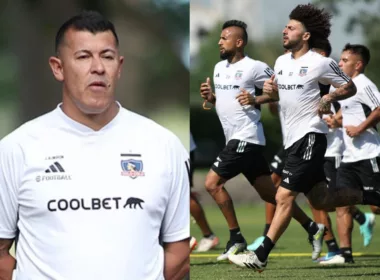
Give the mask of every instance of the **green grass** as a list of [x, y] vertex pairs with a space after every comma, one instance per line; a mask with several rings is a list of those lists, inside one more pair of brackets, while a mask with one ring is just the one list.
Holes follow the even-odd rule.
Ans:
[[[205, 279], [209, 280], [218, 279], [244, 279], [248, 278], [267, 279], [340, 279], [344, 280], [353, 279], [380, 279], [380, 237], [379, 230], [375, 227], [374, 237], [369, 247], [363, 246], [358, 224], [355, 221], [353, 235], [353, 250], [354, 254], [362, 253], [362, 256], [354, 256], [355, 264], [339, 265], [327, 267], [323, 267], [311, 261], [311, 247], [307, 241], [306, 231], [295, 221], [292, 221], [287, 230], [278, 242], [272, 252], [274, 254], [269, 259], [267, 269], [261, 274], [248, 269], [238, 267], [233, 264], [216, 262], [216, 255], [222, 253], [225, 245], [229, 237], [229, 232], [225, 221], [219, 209], [215, 207], [206, 207], [205, 209], [207, 218], [214, 232], [220, 239], [220, 245], [215, 249], [209, 252], [203, 254], [193, 253], [191, 257], [191, 279]], [[256, 206], [244, 206], [236, 207], [236, 210], [242, 232], [249, 243], [262, 234], [265, 221], [264, 205]], [[199, 240], [201, 237], [201, 233], [197, 225], [192, 223], [191, 228], [191, 234]], [[303, 253], [302, 257], [286, 256], [278, 256], [284, 254], [297, 253]], [[335, 235], [337, 239], [335, 220], [335, 213], [331, 213], [330, 216], [334, 223]], [[307, 205], [304, 208], [310, 216], [311, 215]], [[369, 207], [363, 207], [362, 211], [369, 211]], [[326, 245], [324, 245], [323, 251], [326, 252]]]

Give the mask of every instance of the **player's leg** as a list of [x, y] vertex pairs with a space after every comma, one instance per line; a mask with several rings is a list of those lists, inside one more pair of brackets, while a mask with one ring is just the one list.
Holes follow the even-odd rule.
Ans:
[[378, 215], [380, 215], [380, 207], [378, 206], [370, 205], [371, 210], [373, 214]]
[[373, 233], [373, 228], [375, 224], [375, 214], [371, 213], [363, 213], [360, 209], [355, 206], [351, 206], [350, 209], [352, 215], [354, 220], [360, 225], [360, 232], [363, 237], [363, 242], [365, 247], [369, 245], [372, 239]]
[[230, 238], [223, 253], [216, 260], [226, 260], [229, 254], [236, 254], [246, 249], [246, 242], [241, 232], [236, 215], [232, 199], [227, 191], [224, 187], [224, 184], [230, 179], [241, 173], [243, 166], [244, 153], [239, 148], [240, 140], [230, 140], [227, 145], [219, 155], [217, 159], [212, 166], [206, 178], [205, 185], [206, 189], [213, 198], [219, 207], [227, 222], [230, 233]]

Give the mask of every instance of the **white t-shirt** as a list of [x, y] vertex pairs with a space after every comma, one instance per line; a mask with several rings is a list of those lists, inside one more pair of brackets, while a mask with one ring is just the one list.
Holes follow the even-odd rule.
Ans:
[[194, 151], [196, 148], [197, 147], [194, 140], [191, 131], [190, 134], [190, 152]]
[[325, 133], [329, 132], [326, 123], [318, 116], [318, 105], [321, 97], [319, 83], [325, 85], [329, 84], [338, 87], [346, 83], [350, 80], [339, 68], [335, 61], [330, 58], [326, 58], [313, 51], [309, 51], [298, 59], [293, 59], [292, 54], [290, 53], [280, 56], [277, 60], [274, 68], [279, 91], [279, 104], [284, 117], [286, 132], [285, 147], [286, 149], [305, 135], [310, 132]]
[[16, 254], [17, 264], [16, 279], [82, 280], [87, 279], [109, 280], [142, 279], [163, 279], [164, 252], [159, 243], [159, 233], [164, 242], [174, 242], [189, 238], [189, 179], [187, 171], [188, 154], [176, 136], [152, 121], [122, 108], [114, 119], [99, 131], [95, 131], [71, 119], [59, 108], [23, 125], [0, 141], [0, 238], [15, 239], [17, 227], [20, 231]]
[[[333, 129], [329, 128], [327, 135], [327, 147], [325, 155], [325, 157], [341, 157], [343, 153], [344, 149], [343, 132], [342, 128], [335, 128]], [[339, 110], [340, 106], [340, 102], [334, 102], [331, 106], [331, 110], [335, 115]], [[330, 90], [330, 92], [336, 91], [335, 90], [335, 89]], [[323, 116], [326, 117], [328, 116]]]
[[216, 110], [222, 125], [227, 143], [233, 139], [240, 140], [259, 145], [265, 145], [265, 138], [261, 121], [260, 123], [261, 114], [260, 110], [250, 105], [242, 106], [235, 97], [239, 94], [242, 87], [253, 95], [257, 95], [262, 90], [264, 82], [272, 76], [273, 72], [265, 63], [246, 57], [233, 64], [229, 64], [228, 60], [224, 60], [216, 64], [214, 71], [214, 82], [216, 98]]
[[[367, 78], [363, 73], [353, 78], [353, 81], [357, 88], [357, 93], [353, 97], [340, 101], [343, 119], [343, 127], [348, 125], [357, 126], [361, 124], [375, 108], [380, 107], [380, 94], [375, 84]], [[358, 136], [353, 138], [349, 137], [344, 128], [344, 134], [345, 149], [343, 153], [343, 162], [356, 162], [362, 160], [374, 158], [380, 156], [380, 134], [373, 128], [369, 128]]]

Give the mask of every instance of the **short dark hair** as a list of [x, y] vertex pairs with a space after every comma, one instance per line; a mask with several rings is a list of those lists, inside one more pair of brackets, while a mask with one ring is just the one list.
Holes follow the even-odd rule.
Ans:
[[342, 51], [351, 51], [352, 53], [360, 55], [363, 61], [364, 67], [367, 66], [370, 60], [370, 52], [368, 48], [366, 46], [358, 44], [353, 44], [347, 43], [344, 47]]
[[307, 32], [310, 32], [309, 48], [313, 48], [315, 43], [319, 40], [327, 39], [331, 33], [331, 21], [332, 15], [323, 9], [319, 9], [315, 6], [311, 4], [305, 5], [299, 5], [290, 13], [289, 18], [292, 20], [296, 20], [302, 23], [306, 29]]
[[59, 49], [59, 48], [63, 41], [65, 33], [71, 28], [77, 31], [88, 31], [94, 34], [98, 32], [111, 31], [115, 38], [117, 47], [119, 44], [119, 40], [114, 26], [111, 22], [98, 12], [94, 11], [84, 11], [79, 14], [71, 18], [64, 23], [59, 29], [56, 35], [55, 42], [55, 50], [57, 54]]
[[327, 58], [328, 57], [331, 55], [332, 49], [331, 45], [329, 41], [330, 40], [325, 39], [321, 39], [314, 42], [314, 44], [313, 48], [315, 48], [323, 50], [326, 54]]
[[223, 24], [222, 29], [223, 30], [229, 27], [238, 27], [242, 29], [243, 31], [243, 38], [244, 44], [247, 44], [248, 42], [248, 35], [246, 30], [247, 28], [247, 24], [245, 22], [237, 20], [230, 20], [228, 21], [227, 21]]

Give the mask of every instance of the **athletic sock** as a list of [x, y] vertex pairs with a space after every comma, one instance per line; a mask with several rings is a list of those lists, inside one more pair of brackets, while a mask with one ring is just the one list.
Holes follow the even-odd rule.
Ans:
[[354, 209], [351, 213], [354, 219], [361, 225], [362, 225], [366, 222], [366, 218], [364, 213], [359, 210], [358, 208], [354, 208]]
[[314, 235], [318, 232], [319, 228], [318, 228], [317, 224], [310, 219], [309, 220], [309, 221], [303, 224], [302, 223], [302, 227], [311, 235]]
[[261, 262], [265, 262], [267, 259], [269, 255], [275, 244], [272, 241], [268, 236], [265, 236], [264, 240], [262, 243], [254, 252], [257, 256], [257, 257]]
[[240, 231], [240, 227], [234, 229], [230, 229], [230, 241], [232, 241], [236, 243], [240, 243], [244, 242], [245, 239], [244, 238]]
[[271, 224], [265, 224], [263, 235], [264, 236], [266, 236], [269, 230]]
[[335, 239], [334, 237], [333, 239], [325, 241], [326, 244], [328, 248], [328, 252], [335, 252], [339, 251], [339, 248]]

